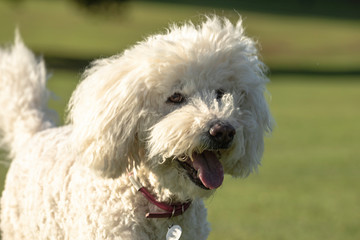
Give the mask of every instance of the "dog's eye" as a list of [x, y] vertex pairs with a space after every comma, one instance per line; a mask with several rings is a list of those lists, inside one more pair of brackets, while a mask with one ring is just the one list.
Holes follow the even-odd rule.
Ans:
[[185, 101], [185, 98], [182, 94], [178, 93], [174, 93], [174, 94], [170, 96], [167, 100], [167, 103], [172, 103], [179, 104]]
[[216, 99], [219, 100], [222, 98], [225, 93], [225, 90], [221, 89], [218, 89], [215, 91], [216, 95]]

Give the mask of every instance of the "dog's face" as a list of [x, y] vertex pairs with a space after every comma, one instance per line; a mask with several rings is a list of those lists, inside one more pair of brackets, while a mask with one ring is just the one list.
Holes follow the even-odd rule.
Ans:
[[175, 27], [166, 35], [158, 35], [148, 39], [127, 51], [123, 55], [99, 61], [86, 73], [86, 78], [76, 91], [71, 102], [71, 116], [74, 127], [75, 142], [80, 140], [79, 151], [86, 156], [90, 166], [114, 176], [122, 173], [127, 166], [144, 166], [157, 177], [159, 184], [184, 197], [203, 197], [209, 195], [222, 184], [225, 172], [234, 176], [246, 176], [255, 169], [260, 162], [263, 150], [263, 137], [265, 132], [271, 130], [271, 117], [264, 97], [265, 85], [267, 80], [263, 73], [263, 64], [258, 60], [255, 45], [252, 40], [244, 36], [240, 21], [235, 27], [228, 21], [211, 18], [198, 27], [187, 25], [179, 28]]

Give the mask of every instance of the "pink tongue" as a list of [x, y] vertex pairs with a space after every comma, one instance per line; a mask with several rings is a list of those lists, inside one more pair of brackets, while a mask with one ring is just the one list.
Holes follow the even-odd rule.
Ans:
[[220, 162], [216, 156], [214, 152], [208, 151], [204, 151], [204, 152], [200, 154], [195, 152], [192, 154], [193, 164], [194, 169], [198, 171], [199, 175], [199, 177], [204, 186], [210, 189], [214, 189], [218, 188], [222, 184], [224, 177], [223, 167], [222, 166]]

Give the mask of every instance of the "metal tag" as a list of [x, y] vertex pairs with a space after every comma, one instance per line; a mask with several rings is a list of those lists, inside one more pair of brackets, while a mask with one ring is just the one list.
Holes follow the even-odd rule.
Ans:
[[181, 236], [182, 232], [182, 228], [178, 225], [171, 225], [170, 227], [169, 225], [168, 231], [166, 235], [166, 240], [179, 240]]

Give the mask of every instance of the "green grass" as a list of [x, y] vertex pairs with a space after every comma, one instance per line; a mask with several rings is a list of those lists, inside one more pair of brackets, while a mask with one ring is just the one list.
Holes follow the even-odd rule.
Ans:
[[[209, 211], [209, 220], [212, 226], [210, 240], [225, 239], [267, 240], [360, 239], [360, 230], [358, 226], [360, 219], [360, 164], [359, 160], [360, 152], [360, 113], [359, 109], [360, 95], [360, 75], [337, 75], [320, 76], [304, 75], [273, 75], [269, 88], [272, 95], [271, 108], [277, 123], [272, 136], [266, 140], [266, 152], [258, 174], [254, 174], [245, 180], [226, 178], [223, 187], [210, 199], [206, 201]], [[26, 43], [39, 53], [52, 56], [78, 58], [80, 59], [111, 55], [121, 51], [151, 33], [163, 31], [170, 21], [198, 20], [201, 13], [216, 13], [228, 16], [234, 21], [238, 15], [233, 11], [227, 9], [212, 9], [207, 7], [131, 1], [121, 17], [103, 17], [91, 15], [78, 11], [65, 1], [28, 1], [23, 5], [16, 7], [0, 0], [0, 43], [12, 42], [15, 25], [19, 26]], [[349, 70], [359, 72], [360, 60], [360, 41], [359, 20], [326, 18], [268, 14], [237, 9], [243, 16], [248, 33], [261, 43], [264, 59], [271, 69], [280, 69], [293, 71], [308, 70], [336, 72]], [[62, 124], [64, 117], [64, 109], [70, 95], [78, 81], [80, 72], [73, 72], [51, 68], [53, 75], [48, 84], [50, 89], [58, 96], [50, 102], [50, 106], [58, 111]], [[0, 167], [0, 189], [2, 189], [6, 168]]]
[[59, 118], [59, 124], [63, 124], [65, 122], [66, 114], [66, 107], [69, 99], [73, 91], [78, 83], [80, 79], [81, 73], [59, 70], [54, 70], [51, 78], [48, 82], [48, 88], [52, 89], [53, 94], [51, 100], [50, 98], [49, 106], [51, 109], [55, 109], [57, 111]]

